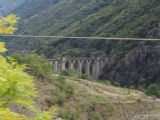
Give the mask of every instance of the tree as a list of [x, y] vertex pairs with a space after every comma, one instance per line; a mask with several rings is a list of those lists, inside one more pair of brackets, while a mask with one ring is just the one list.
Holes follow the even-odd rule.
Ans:
[[[0, 120], [51, 120], [52, 117], [50, 112], [42, 112], [36, 113], [36, 111], [34, 111], [35, 115], [35, 116], [30, 118], [24, 115], [21, 115], [17, 113], [13, 112], [10, 111], [10, 106], [11, 104], [15, 104], [26, 107], [26, 108], [30, 110], [34, 110], [34, 107], [32, 106], [34, 102], [34, 100], [36, 93], [35, 85], [31, 76], [25, 72], [24, 73], [25, 67], [25, 65], [21, 65], [15, 62], [14, 59], [10, 58], [6, 58], [1, 54], [7, 51], [6, 47], [5, 49], [5, 44], [4, 42], [0, 42]], [[5, 17], [1, 18], [0, 19], [0, 34], [13, 34], [16, 29], [15, 27], [14, 27], [17, 22], [18, 18], [16, 17], [17, 16], [12, 14]]]

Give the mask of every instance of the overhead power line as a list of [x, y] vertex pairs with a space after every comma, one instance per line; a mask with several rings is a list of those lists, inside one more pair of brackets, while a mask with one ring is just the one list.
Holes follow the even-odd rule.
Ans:
[[0, 35], [0, 36], [5, 37], [10, 37], [25, 38], [59, 38], [63, 39], [61, 38], [68, 39], [94, 39], [109, 40], [123, 40], [138, 41], [160, 41], [160, 39], [145, 38], [126, 38], [112, 37], [100, 37], [96, 36], [90, 37], [80, 37], [72, 36], [74, 37], [70, 36], [51, 36], [37, 35]]

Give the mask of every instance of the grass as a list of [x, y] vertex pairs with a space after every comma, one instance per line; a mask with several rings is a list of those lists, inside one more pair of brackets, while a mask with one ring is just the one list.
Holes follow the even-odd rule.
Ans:
[[[53, 75], [54, 80], [50, 83], [46, 82], [47, 83], [37, 83], [37, 86], [40, 91], [39, 96], [37, 99], [37, 103], [41, 105], [42, 109], [46, 110], [49, 108], [45, 106], [49, 106], [53, 105], [53, 100], [55, 100], [55, 98], [59, 98], [58, 102], [55, 102], [58, 104], [59, 108], [58, 117], [59, 117], [65, 120], [128, 120], [124, 118], [127, 116], [131, 119], [135, 113], [137, 117], [138, 116], [142, 115], [143, 116], [157, 114], [157, 111], [160, 110], [160, 103], [155, 101], [150, 97], [141, 92], [135, 90], [122, 88], [104, 84], [105, 83], [99, 83], [95, 81], [91, 81], [85, 80], [66, 77], [64, 82], [64, 77], [60, 77], [56, 75]], [[54, 94], [53, 93], [57, 92], [57, 85], [56, 81], [60, 81], [58, 83], [63, 85], [59, 88], [64, 87], [67, 85], [72, 86], [72, 90], [73, 90], [72, 94], [66, 99], [66, 92], [65, 92]], [[138, 118], [137, 118], [136, 120], [142, 120]], [[63, 88], [64, 92], [65, 91], [67, 90]], [[56, 95], [59, 94], [59, 96]], [[135, 112], [138, 111], [138, 113]]]

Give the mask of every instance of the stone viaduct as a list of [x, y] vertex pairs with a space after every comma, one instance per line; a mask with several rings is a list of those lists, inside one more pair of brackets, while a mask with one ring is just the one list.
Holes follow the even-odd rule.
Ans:
[[102, 71], [102, 70], [107, 62], [107, 58], [66, 58], [62, 57], [64, 58], [49, 59], [49, 60], [52, 65], [54, 72], [58, 73], [62, 72], [62, 71], [67, 69], [76, 70], [80, 72], [82, 74], [90, 74], [93, 78], [98, 79], [100, 74]]

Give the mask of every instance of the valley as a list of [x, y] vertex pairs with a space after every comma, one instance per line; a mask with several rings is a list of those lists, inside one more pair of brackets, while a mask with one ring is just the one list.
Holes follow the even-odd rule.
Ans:
[[[36, 0], [32, 1], [27, 1], [13, 11], [21, 18], [18, 25], [18, 31], [14, 34], [37, 35], [49, 35], [76, 36], [80, 37], [89, 36], [114, 37], [153, 38], [159, 38], [159, 15], [160, 5], [159, 1], [155, 0], [149, 0], [133, 2], [127, 1], [112, 2], [109, 0], [102, 0], [98, 1], [94, 0], [79, 1], [71, 0], [68, 3], [66, 0], [62, 1], [52, 0]], [[14, 51], [34, 52], [38, 54], [45, 55], [49, 59], [57, 57], [78, 58], [83, 57], [81, 58], [105, 57], [109, 58], [108, 62], [103, 71], [99, 77], [100, 79], [104, 80], [109, 79], [112, 83], [117, 82], [122, 86], [134, 86], [137, 88], [142, 86], [147, 87], [151, 84], [159, 84], [159, 68], [160, 53], [159, 49], [160, 43], [159, 41], [127, 41], [107, 40], [89, 39], [70, 39], [48, 38], [29, 38], [13, 37], [8, 44], [8, 48]], [[9, 39], [5, 37], [4, 39]]]
[[134, 1], [114, 0], [13, 0], [0, 0], [0, 120], [159, 120], [160, 118], [160, 52], [160, 0], [138, 0]]
[[64, 114], [63, 112], [68, 112], [68, 115], [64, 116], [63, 115], [60, 117], [69, 117], [66, 119], [70, 119], [81, 120], [81, 119], [88, 120], [97, 120], [95, 119], [104, 120], [155, 120], [153, 119], [158, 120], [159, 118], [160, 106], [160, 102], [154, 100], [150, 97], [141, 92], [135, 90], [127, 89], [116, 87], [102, 83], [98, 83], [94, 81], [91, 81], [73, 78], [67, 78], [66, 82], [70, 85], [72, 85], [75, 90], [74, 93], [68, 101], [64, 102], [64, 105], [62, 106], [62, 113]]

